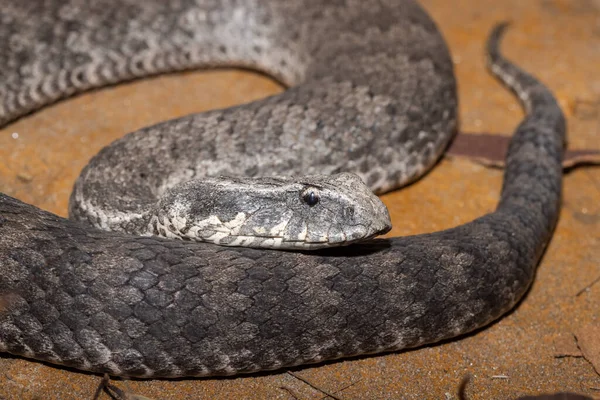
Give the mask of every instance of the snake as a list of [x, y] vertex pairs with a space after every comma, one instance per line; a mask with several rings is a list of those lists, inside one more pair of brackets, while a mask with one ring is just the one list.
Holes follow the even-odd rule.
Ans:
[[485, 48], [491, 72], [515, 93], [527, 112], [511, 138], [499, 203], [493, 211], [463, 225], [437, 232], [403, 237], [373, 238], [389, 230], [389, 216], [373, 193], [380, 194], [415, 181], [432, 168], [457, 130], [457, 94], [452, 58], [439, 28], [418, 2], [411, 0], [194, 0], [160, 1], [6, 0], [0, 18], [0, 123], [5, 125], [48, 104], [91, 89], [152, 75], [198, 68], [241, 67], [264, 72], [287, 86], [282, 93], [246, 104], [182, 117], [132, 132], [101, 150], [80, 173], [70, 199], [68, 220], [0, 193], [0, 352], [95, 373], [144, 378], [200, 377], [251, 373], [421, 347], [466, 334], [490, 324], [514, 308], [528, 290], [557, 221], [560, 208], [565, 119], [550, 89], [502, 55], [499, 45], [507, 24], [494, 26]]

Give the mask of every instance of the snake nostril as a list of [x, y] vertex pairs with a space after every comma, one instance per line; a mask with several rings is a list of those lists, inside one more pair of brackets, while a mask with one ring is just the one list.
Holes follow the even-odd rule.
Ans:
[[343, 217], [346, 219], [352, 219], [354, 218], [354, 214], [355, 212], [354, 207], [350, 206], [351, 207], [345, 207], [343, 210]]

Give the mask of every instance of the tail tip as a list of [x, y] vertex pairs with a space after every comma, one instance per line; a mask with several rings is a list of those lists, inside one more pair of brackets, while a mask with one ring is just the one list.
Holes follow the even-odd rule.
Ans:
[[506, 21], [500, 22], [495, 25], [490, 32], [487, 42], [487, 52], [490, 60], [492, 60], [498, 57], [499, 53], [499, 48], [500, 42], [506, 30], [512, 25], [512, 21], [508, 20]]

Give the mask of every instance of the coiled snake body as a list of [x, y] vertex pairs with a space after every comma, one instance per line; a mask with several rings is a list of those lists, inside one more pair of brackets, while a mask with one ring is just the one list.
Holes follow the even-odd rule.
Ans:
[[[515, 91], [529, 112], [511, 141], [500, 202], [495, 211], [460, 227], [430, 234], [373, 241], [315, 253], [285, 252], [138, 236], [122, 232], [139, 223], [148, 225], [146, 210], [174, 185], [204, 176], [265, 176], [357, 173], [374, 192], [381, 193], [416, 179], [435, 162], [452, 136], [456, 123], [456, 94], [451, 59], [436, 26], [415, 2], [408, 0], [327, 1], [305, 0], [147, 1], [10, 1], [4, 2], [0, 23], [0, 123], [7, 123], [46, 104], [90, 88], [157, 73], [205, 66], [238, 65], [265, 70], [291, 87], [284, 93], [253, 103], [169, 121], [129, 135], [98, 153], [76, 183], [70, 206], [71, 215], [112, 231], [100, 231], [81, 222], [63, 219], [0, 193], [0, 351], [90, 371], [137, 377], [168, 377], [226, 375], [274, 369], [338, 358], [410, 348], [463, 334], [493, 321], [514, 306], [532, 282], [536, 266], [555, 225], [559, 209], [565, 120], [553, 96], [542, 84], [501, 57], [497, 49], [502, 27], [495, 28], [487, 46], [493, 72]], [[344, 211], [339, 218], [358, 218]]]

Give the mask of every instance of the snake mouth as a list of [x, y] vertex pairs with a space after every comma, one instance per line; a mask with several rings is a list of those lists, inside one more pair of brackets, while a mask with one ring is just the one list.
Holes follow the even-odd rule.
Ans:
[[331, 248], [344, 247], [365, 242], [375, 238], [380, 235], [380, 233], [376, 233], [371, 235], [363, 237], [359, 239], [333, 242], [335, 241], [319, 242], [297, 242], [298, 244], [291, 249], [304, 250], [321, 250]]
[[355, 229], [351, 232], [348, 233], [342, 232], [338, 234], [325, 236], [320, 240], [316, 240], [312, 241], [304, 239], [305, 240], [283, 240], [279, 249], [315, 250], [346, 246], [367, 241], [384, 234], [390, 231], [392, 227], [390, 223], [386, 223], [377, 229], [373, 229], [372, 226], [367, 227], [361, 226], [356, 226], [361, 228], [359, 229]]

